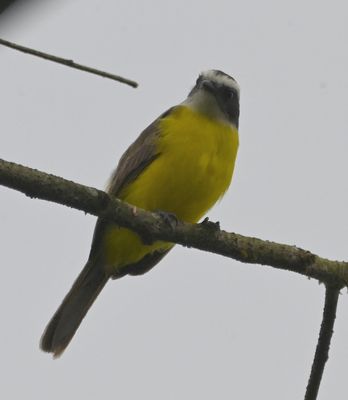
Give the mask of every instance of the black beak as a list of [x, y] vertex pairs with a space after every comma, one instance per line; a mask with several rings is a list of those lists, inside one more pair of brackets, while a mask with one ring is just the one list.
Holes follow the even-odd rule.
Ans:
[[200, 82], [200, 87], [203, 89], [207, 90], [209, 92], [213, 93], [215, 90], [215, 86], [213, 82], [205, 79]]

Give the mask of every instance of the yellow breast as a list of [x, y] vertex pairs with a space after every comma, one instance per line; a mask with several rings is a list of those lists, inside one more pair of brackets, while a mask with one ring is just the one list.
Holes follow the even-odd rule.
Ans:
[[131, 184], [121, 194], [121, 198], [130, 203], [149, 210], [161, 210], [175, 213], [178, 218], [190, 222], [196, 222], [203, 216], [226, 191], [231, 181], [238, 147], [238, 133], [237, 129], [208, 118], [184, 106], [179, 106], [161, 122], [161, 133], [157, 146], [160, 156]]
[[[136, 206], [153, 211], [159, 210], [173, 213], [181, 220], [189, 222], [197, 222], [216, 202], [226, 191], [231, 181], [238, 147], [238, 130], [229, 125], [218, 122], [196, 112], [185, 106], [179, 106], [161, 121], [161, 134], [158, 139], [157, 148], [160, 155], [131, 183], [122, 190], [119, 197], [123, 200]], [[145, 254], [161, 247], [169, 247], [161, 242], [150, 246], [143, 246], [136, 234], [124, 229], [110, 227], [105, 242], [109, 263], [120, 266], [140, 260]]]

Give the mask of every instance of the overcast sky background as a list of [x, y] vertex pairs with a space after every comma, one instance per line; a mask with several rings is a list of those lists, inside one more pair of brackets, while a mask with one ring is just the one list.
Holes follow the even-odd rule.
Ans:
[[[121, 0], [115, 1], [34, 1], [11, 6], [0, 18], [0, 37], [138, 80], [140, 87], [136, 89], [0, 47], [1, 157], [101, 189], [125, 149], [150, 122], [169, 107], [184, 99], [201, 70], [216, 67], [235, 77], [241, 85], [240, 147], [233, 183], [225, 198], [208, 215], [226, 230], [303, 247], [327, 258], [348, 260], [348, 183], [347, 179], [348, 7], [346, 1], [213, 1], [178, 0], [174, 2]], [[227, 258], [178, 247], [146, 276], [110, 282], [95, 303], [63, 357], [55, 361], [37, 347], [43, 329], [86, 261], [96, 218], [62, 206], [29, 198], [0, 186], [0, 236], [1, 250], [0, 311], [1, 319], [0, 346], [0, 397], [4, 399], [173, 399], [303, 399], [317, 338], [324, 297], [324, 286], [300, 276], [266, 267], [244, 265]], [[320, 399], [340, 399], [346, 396], [348, 345], [348, 297], [343, 290], [330, 355], [320, 393]]]

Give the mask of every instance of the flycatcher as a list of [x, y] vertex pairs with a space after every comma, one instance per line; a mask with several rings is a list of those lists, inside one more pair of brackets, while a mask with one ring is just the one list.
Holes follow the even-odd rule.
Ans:
[[[219, 70], [210, 70], [201, 73], [187, 98], [181, 103], [169, 109], [146, 128], [122, 156], [115, 171], [112, 175], [107, 189], [108, 193], [137, 207], [152, 211], [160, 211], [173, 214], [180, 220], [195, 223], [224, 195], [231, 182], [238, 146], [239, 96], [239, 86], [233, 78]], [[136, 233], [99, 218], [96, 225], [88, 261], [46, 328], [41, 339], [41, 350], [53, 353], [54, 357], [60, 356], [71, 340], [87, 312], [102, 289], [110, 278], [117, 278], [127, 275], [140, 275], [150, 270], [170, 251], [174, 244], [158, 241], [150, 245], [145, 245]]]

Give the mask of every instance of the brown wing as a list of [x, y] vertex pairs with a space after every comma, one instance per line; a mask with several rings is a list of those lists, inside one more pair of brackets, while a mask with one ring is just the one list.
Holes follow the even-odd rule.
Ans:
[[[138, 177], [141, 173], [159, 154], [156, 149], [156, 138], [160, 133], [160, 121], [172, 112], [174, 107], [165, 112], [144, 130], [130, 147], [126, 151], [121, 158], [117, 166], [110, 179], [107, 192], [117, 197], [125, 186]], [[125, 267], [125, 274], [135, 275], [144, 273], [150, 269], [161, 260], [169, 250], [164, 251], [157, 251], [144, 257], [143, 259], [136, 263]], [[104, 227], [108, 222], [98, 218], [93, 237], [89, 259], [97, 257], [100, 243], [103, 235]]]
[[159, 154], [156, 150], [156, 138], [160, 133], [160, 121], [168, 115], [173, 109], [173, 107], [164, 113], [146, 128], [126, 151], [121, 158], [116, 169], [111, 176], [107, 191], [114, 196], [118, 196], [121, 190], [137, 177]]

